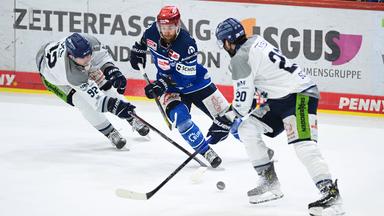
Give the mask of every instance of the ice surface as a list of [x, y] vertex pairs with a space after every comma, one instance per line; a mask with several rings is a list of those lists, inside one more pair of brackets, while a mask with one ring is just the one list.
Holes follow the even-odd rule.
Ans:
[[[198, 184], [192, 182], [190, 178], [199, 166], [195, 161], [191, 161], [185, 168], [148, 201], [129, 200], [120, 198], [115, 195], [115, 188], [124, 188], [147, 193], [155, 187], [186, 159], [186, 155], [156, 134], [152, 132], [150, 141], [132, 132], [129, 124], [110, 115], [111, 120], [127, 139], [130, 151], [116, 151], [105, 137], [100, 134], [84, 120], [77, 110], [65, 104], [53, 95], [44, 95], [0, 93], [0, 215], [72, 216], [76, 215], [107, 216], [145, 215], [188, 216], [196, 215], [229, 216], [268, 215], [272, 216], [307, 215], [307, 204], [317, 199], [319, 195], [308, 174], [297, 158], [292, 148], [286, 144], [285, 133], [274, 139], [266, 139], [267, 144], [275, 150], [276, 168], [285, 195], [283, 199], [260, 205], [250, 205], [246, 193], [255, 186], [257, 176], [247, 159], [243, 146], [232, 137], [213, 147], [223, 159], [222, 167], [216, 170], [208, 169]], [[339, 179], [339, 187], [343, 197], [347, 215], [380, 215], [384, 209], [382, 202], [384, 175], [384, 118], [343, 116], [319, 114], [319, 144], [334, 176]], [[190, 147], [184, 142], [176, 131], [170, 132], [166, 127], [154, 102], [134, 102], [138, 105], [137, 113], [190, 151]], [[209, 129], [209, 119], [194, 108], [193, 119], [205, 133]], [[218, 191], [215, 185], [220, 179], [227, 185], [224, 191]]]

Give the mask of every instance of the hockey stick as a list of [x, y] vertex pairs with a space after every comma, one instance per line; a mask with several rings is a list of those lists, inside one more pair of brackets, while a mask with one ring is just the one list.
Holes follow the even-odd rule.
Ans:
[[[167, 136], [159, 130], [143, 119], [136, 114], [137, 113], [131, 112], [130, 114], [134, 117], [136, 118], [149, 127], [149, 128], [157, 133], [166, 140], [183, 152], [189, 156], [190, 156], [194, 155], [192, 154], [173, 140]], [[207, 165], [203, 162], [197, 158], [195, 157], [192, 158], [197, 162], [203, 167], [207, 167]]]
[[200, 149], [203, 145], [198, 149], [191, 155], [178, 167], [164, 180], [156, 187], [152, 190], [146, 193], [137, 192], [124, 189], [120, 188], [116, 189], [116, 195], [122, 198], [140, 200], [147, 200], [149, 199], [158, 191], [171, 179], [182, 169], [198, 154]]
[[[158, 98], [155, 98], [155, 101], [157, 106], [160, 111], [161, 114], [169, 129], [172, 130], [172, 125], [169, 121], [165, 112], [161, 105], [161, 104]], [[145, 71], [144, 70], [143, 66], [139, 64], [138, 66], [139, 66], [140, 71], [144, 78], [147, 84], [150, 84], [150, 81]]]

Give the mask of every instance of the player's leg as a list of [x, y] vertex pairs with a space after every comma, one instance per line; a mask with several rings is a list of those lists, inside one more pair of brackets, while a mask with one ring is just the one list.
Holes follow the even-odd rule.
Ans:
[[[213, 83], [208, 86], [196, 92], [182, 95], [182, 100], [188, 104], [193, 104], [202, 111], [208, 116], [212, 119], [222, 119], [226, 122], [232, 122], [227, 119], [224, 115], [230, 109], [230, 105], [222, 94]], [[208, 161], [213, 159], [208, 158], [219, 158], [216, 152], [210, 147], [206, 154], [204, 154]], [[213, 137], [210, 137], [210, 143], [214, 142], [215, 145], [217, 142], [212, 141]], [[222, 140], [224, 139], [226, 138], [222, 138]], [[208, 139], [208, 134], [207, 137]]]
[[[230, 126], [233, 118], [230, 121], [225, 115], [228, 110], [229, 110], [230, 106], [226, 99], [213, 83], [203, 89], [193, 93], [183, 95], [182, 97], [183, 101], [190, 104], [192, 103], [203, 112], [212, 119], [214, 119], [214, 121], [207, 136], [209, 144], [215, 144], [220, 141], [225, 139], [228, 135]], [[210, 147], [206, 154], [204, 154], [208, 161], [212, 160], [212, 158], [219, 158], [216, 152]], [[214, 134], [212, 134], [214, 130]]]
[[[133, 130], [137, 131], [141, 136], [145, 136], [149, 133], [150, 129], [144, 124], [139, 120], [135, 118], [132, 117], [134, 116], [130, 116], [130, 117], [126, 119], [130, 125], [131, 125]], [[106, 90], [104, 90], [104, 93], [108, 96], [120, 99], [121, 100], [126, 101], [125, 97], [117, 92], [116, 88], [112, 87], [110, 89]]]
[[[271, 129], [277, 131], [281, 131], [282, 125], [272, 113], [269, 113], [262, 119], [268, 123], [268, 125], [257, 118], [252, 116], [242, 121], [237, 130], [239, 138], [243, 144], [250, 160], [259, 177], [258, 182], [256, 187], [248, 192], [249, 202], [253, 204], [256, 204], [278, 199], [283, 197], [283, 193], [280, 189], [280, 184], [274, 168], [274, 163], [272, 159], [274, 154], [273, 150], [267, 147], [262, 138], [262, 134], [266, 132], [266, 127], [272, 133]], [[279, 133], [276, 133], [275, 136]]]
[[223, 116], [228, 110], [230, 106], [230, 105], [226, 99], [213, 83], [212, 84], [196, 92], [188, 94], [183, 95], [183, 100], [186, 100], [193, 104], [206, 114], [212, 119], [217, 117], [219, 116]]
[[210, 163], [213, 168], [215, 168], [220, 165], [221, 159], [209, 146], [204, 136], [198, 127], [191, 119], [188, 106], [182, 101], [179, 94], [175, 93], [168, 93], [163, 95], [161, 100], [166, 108], [166, 112], [168, 116], [171, 121], [176, 127], [182, 136], [195, 150], [199, 149], [199, 153], [203, 155]]
[[76, 94], [75, 90], [68, 86], [57, 86], [50, 83], [42, 77], [43, 84], [45, 85], [48, 90], [52, 92], [61, 99], [68, 104], [72, 106], [77, 107], [87, 121], [91, 123], [91, 125], [108, 138], [117, 149], [123, 148], [126, 143], [126, 141], [121, 135], [113, 126], [108, 120], [103, 113], [98, 112], [91, 107], [83, 98], [81, 98], [80, 94]]
[[309, 204], [309, 210], [311, 215], [322, 215], [327, 212], [334, 214], [343, 214], [342, 203], [337, 185], [337, 181], [333, 182], [328, 166], [321, 153], [317, 141], [317, 111], [318, 99], [316, 98], [301, 94], [295, 94], [295, 104], [293, 108], [294, 115], [288, 115], [283, 120], [288, 137], [288, 143], [293, 145], [298, 157], [307, 170], [311, 177], [323, 196], [320, 200]]
[[211, 125], [206, 136], [209, 142], [209, 145], [213, 145], [219, 143], [227, 138], [234, 120], [236, 116], [232, 109], [230, 105], [220, 91], [216, 87], [213, 83], [208, 86], [196, 92], [189, 94], [183, 95], [183, 100], [187, 100], [194, 104], [197, 107], [213, 120]]

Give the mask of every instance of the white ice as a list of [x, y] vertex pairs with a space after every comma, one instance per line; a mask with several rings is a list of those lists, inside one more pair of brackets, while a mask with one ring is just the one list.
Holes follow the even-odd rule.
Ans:
[[[110, 119], [128, 140], [130, 150], [118, 151], [114, 149], [106, 138], [100, 134], [84, 120], [77, 110], [65, 104], [53, 95], [44, 95], [5, 93], [0, 94], [0, 216], [7, 216], [104, 216], [108, 215], [119, 216], [135, 215], [190, 216], [194, 215], [227, 216], [267, 215], [274, 216], [307, 215], [307, 204], [319, 198], [318, 192], [306, 171], [297, 158], [291, 146], [286, 145], [285, 133], [274, 139], [267, 139], [267, 143], [275, 150], [276, 167], [285, 197], [280, 200], [261, 205], [250, 205], [246, 193], [256, 185], [257, 176], [247, 158], [242, 144], [231, 137], [213, 148], [223, 157], [222, 168], [215, 170], [209, 169], [198, 184], [193, 184], [189, 178], [199, 166], [193, 160], [148, 201], [127, 200], [115, 196], [115, 189], [122, 188], [144, 192], [152, 190], [188, 157], [152, 131], [150, 141], [132, 132], [129, 125], [125, 122], [110, 115]], [[319, 114], [319, 144], [334, 177], [339, 179], [339, 187], [343, 197], [347, 215], [382, 215], [383, 210], [384, 176], [384, 118], [345, 116]], [[161, 116], [153, 102], [136, 102], [138, 114], [189, 150], [192, 151], [176, 131], [171, 132], [166, 128]], [[210, 125], [209, 119], [200, 112], [193, 109], [193, 119], [205, 133]], [[227, 185], [224, 191], [218, 191], [215, 185], [220, 179]]]

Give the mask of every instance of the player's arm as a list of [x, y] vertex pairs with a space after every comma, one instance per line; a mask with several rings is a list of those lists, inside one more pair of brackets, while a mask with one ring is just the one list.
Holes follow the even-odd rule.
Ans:
[[255, 95], [254, 77], [253, 75], [251, 66], [248, 63], [248, 58], [243, 58], [240, 56], [235, 56], [231, 62], [230, 69], [232, 73], [232, 77], [234, 89], [234, 98], [232, 104], [234, 110], [237, 115], [241, 117], [246, 115], [253, 110], [252, 106]]
[[[215, 144], [227, 138], [228, 134], [231, 130], [234, 125], [234, 120], [237, 128], [239, 124], [235, 120], [236, 116], [241, 118], [246, 115], [253, 110], [252, 106], [255, 93], [255, 87], [253, 81], [253, 76], [252, 72], [251, 67], [248, 63], [247, 58], [243, 58], [242, 56], [234, 56], [231, 62], [230, 69], [232, 73], [232, 77], [234, 84], [234, 99], [232, 103], [232, 107], [225, 113], [225, 115], [216, 117], [213, 122], [206, 137], [210, 137], [209, 144]], [[234, 132], [236, 138], [240, 138], [235, 134], [238, 132]]]
[[73, 101], [75, 105], [78, 100], [84, 101], [88, 104], [95, 110], [99, 112], [110, 112], [115, 115], [121, 118], [127, 118], [131, 117], [130, 112], [134, 112], [135, 106], [127, 102], [116, 97], [111, 97], [107, 96], [102, 92], [94, 80], [89, 80], [79, 85], [71, 85], [72, 88], [76, 90], [76, 92], [73, 96]]
[[235, 138], [240, 139], [238, 135], [237, 129], [241, 122], [241, 117], [245, 116], [250, 113], [254, 111], [256, 105], [254, 102], [255, 94], [256, 90], [254, 84], [254, 77], [251, 66], [248, 63], [247, 58], [241, 58], [241, 56], [235, 56], [231, 62], [230, 69], [232, 73], [233, 84], [234, 88], [234, 98], [232, 103], [232, 107], [222, 116], [219, 116], [215, 118], [212, 125], [209, 129], [207, 136], [211, 136], [210, 144], [215, 144], [227, 138], [229, 132], [231, 131]]
[[[89, 77], [95, 81], [99, 86], [103, 90], [107, 90], [111, 88], [111, 85], [117, 89], [118, 93], [123, 94], [126, 88], [126, 79], [125, 77], [118, 67], [113, 64], [113, 59], [105, 45], [102, 44], [95, 36], [89, 35], [83, 34], [91, 44], [92, 48], [92, 59], [91, 64], [93, 68], [89, 70]], [[101, 70], [102, 74], [99, 73]], [[101, 69], [99, 70], [96, 69]], [[105, 77], [105, 82], [104, 80]]]

